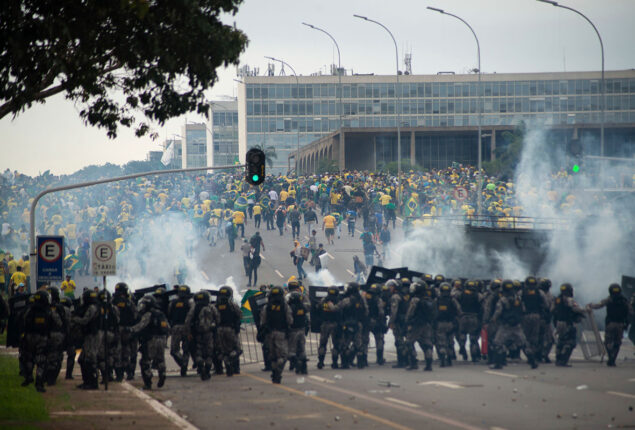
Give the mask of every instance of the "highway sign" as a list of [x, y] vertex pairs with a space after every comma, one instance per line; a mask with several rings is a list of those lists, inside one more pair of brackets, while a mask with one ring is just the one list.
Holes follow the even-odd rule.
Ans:
[[116, 262], [115, 241], [100, 241], [91, 243], [91, 258], [92, 276], [99, 276], [116, 275]]
[[63, 273], [64, 251], [63, 245], [64, 241], [64, 236], [37, 236], [37, 280], [46, 282], [63, 280]]
[[454, 196], [457, 201], [464, 201], [468, 196], [468, 192], [466, 188], [462, 187], [456, 187], [454, 191]]

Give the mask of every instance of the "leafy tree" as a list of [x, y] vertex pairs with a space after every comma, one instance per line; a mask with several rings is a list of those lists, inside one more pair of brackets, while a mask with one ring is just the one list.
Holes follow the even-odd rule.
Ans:
[[152, 161], [142, 160], [134, 160], [129, 162], [122, 166], [124, 175], [127, 175], [152, 171], [159, 170], [165, 170], [168, 168], [162, 164], [159, 160]]
[[122, 168], [118, 165], [107, 163], [103, 165], [90, 165], [83, 168], [70, 175], [69, 177], [74, 182], [81, 182], [113, 177], [124, 175], [123, 174]]
[[522, 121], [513, 132], [508, 131], [502, 132], [502, 143], [498, 145], [495, 151], [496, 158], [493, 161], [483, 162], [483, 167], [488, 175], [493, 176], [498, 176], [504, 180], [513, 179], [515, 170], [520, 161], [523, 145], [524, 138], [526, 133], [526, 125]]
[[259, 149], [263, 151], [265, 155], [265, 161], [268, 167], [272, 168], [274, 164], [274, 160], [277, 160], [277, 155], [276, 150], [274, 146], [267, 146], [259, 144], [258, 144], [251, 146], [250, 149], [252, 148]]
[[[396, 175], [398, 171], [398, 161], [393, 161], [388, 163], [380, 163], [378, 166], [378, 170], [383, 172], [387, 172], [393, 175]], [[415, 164], [412, 164], [410, 158], [402, 158], [401, 163], [401, 169], [402, 173], [407, 172], [411, 170], [416, 171], [423, 171], [422, 167]]]
[[317, 170], [318, 173], [328, 173], [339, 172], [339, 168], [338, 163], [336, 160], [329, 159], [323, 158], [325, 159], [321, 159], [318, 163]]
[[89, 0], [14, 0], [4, 3], [0, 10], [0, 119], [9, 114], [17, 115], [35, 103], [45, 103], [47, 98], [60, 93], [82, 106], [80, 115], [87, 123], [106, 129], [109, 137], [116, 137], [118, 126], [135, 127], [135, 132], [139, 137], [151, 131], [148, 122], [134, 118], [140, 112], [148, 119], [162, 124], [168, 119], [192, 111], [207, 115], [208, 105], [204, 94], [217, 80], [216, 68], [238, 63], [240, 53], [244, 51], [248, 42], [246, 35], [235, 27], [221, 22], [221, 14], [235, 14], [242, 0], [131, 0], [111, 1]]

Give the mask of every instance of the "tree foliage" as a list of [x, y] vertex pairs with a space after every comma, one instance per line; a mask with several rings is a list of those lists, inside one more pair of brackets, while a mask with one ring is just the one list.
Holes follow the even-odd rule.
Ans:
[[250, 147], [250, 149], [252, 148], [259, 149], [263, 151], [265, 155], [265, 161], [268, 167], [272, 168], [274, 164], [274, 160], [277, 160], [277, 155], [276, 150], [274, 146], [267, 146], [259, 144], [255, 144]]
[[512, 132], [508, 131], [502, 132], [502, 142], [498, 144], [495, 153], [496, 159], [483, 163], [483, 167], [488, 175], [493, 176], [497, 176], [504, 180], [513, 179], [516, 167], [520, 161], [523, 145], [524, 138], [526, 133], [526, 125], [522, 121], [517, 128]]
[[[0, 119], [10, 114], [17, 115], [35, 103], [44, 103], [48, 97], [61, 93], [81, 106], [80, 116], [89, 124], [105, 128], [110, 137], [116, 137], [119, 126], [134, 127], [138, 137], [150, 131], [147, 119], [163, 124], [168, 119], [192, 111], [207, 115], [208, 107], [204, 93], [218, 80], [216, 68], [237, 63], [249, 40], [243, 32], [221, 21], [221, 14], [236, 14], [241, 0], [129, 0], [113, 1], [91, 0], [12, 0], [4, 3], [0, 10]], [[140, 121], [136, 116], [142, 114]]]
[[319, 160], [317, 168], [317, 173], [334, 173], [339, 171], [338, 162], [335, 160], [330, 159], [326, 158], [322, 158], [324, 159]]
[[[393, 161], [388, 163], [378, 163], [378, 170], [382, 172], [386, 172], [393, 175], [396, 175], [398, 171], [398, 161]], [[401, 167], [402, 173], [411, 171], [409, 170], [416, 171], [422, 171], [423, 169], [422, 167], [412, 163], [410, 158], [402, 158], [401, 163]]]

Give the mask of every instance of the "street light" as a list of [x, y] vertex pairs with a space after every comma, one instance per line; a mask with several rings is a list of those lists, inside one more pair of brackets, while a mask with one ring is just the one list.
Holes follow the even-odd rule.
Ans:
[[481, 215], [482, 203], [482, 94], [481, 67], [480, 44], [477, 36], [470, 24], [460, 17], [451, 13], [446, 12], [442, 9], [431, 7], [427, 7], [427, 9], [446, 15], [456, 18], [467, 26], [472, 33], [476, 41], [477, 47], [478, 73], [478, 90], [479, 94], [478, 105], [478, 169], [479, 176], [478, 178], [477, 197], [477, 215]]
[[[296, 81], [296, 101], [298, 104], [298, 117], [299, 115], [299, 81], [296, 73], [293, 67], [289, 64], [283, 60], [269, 56], [265, 56], [265, 58], [274, 61], [279, 62], [284, 65], [288, 66], [292, 71]], [[300, 132], [299, 121], [299, 117], [297, 120], [297, 137], [296, 148], [295, 165], [295, 169], [296, 177], [299, 176], [298, 166], [299, 148]]]
[[[342, 117], [343, 113], [342, 104], [342, 94], [341, 71], [341, 59], [340, 50], [337, 42], [333, 36], [325, 30], [308, 23], [302, 21], [302, 24], [310, 28], [321, 32], [327, 35], [334, 43], [336, 47], [338, 54], [338, 67], [337, 72], [338, 76], [339, 96], [339, 128], [341, 134], [342, 124]], [[340, 174], [343, 167], [340, 163]]]
[[395, 46], [396, 62], [396, 80], [397, 108], [397, 148], [398, 152], [397, 156], [398, 170], [398, 182], [397, 199], [398, 207], [401, 208], [401, 150], [400, 127], [401, 119], [400, 121], [401, 101], [399, 82], [399, 64], [398, 49], [396, 41], [391, 31], [384, 25], [379, 22], [360, 15], [354, 14], [353, 16], [360, 19], [377, 24], [387, 31], [392, 39]]
[[[605, 111], [605, 101], [604, 68], [604, 50], [602, 38], [597, 28], [589, 18], [579, 11], [567, 6], [561, 5], [555, 1], [547, 0], [537, 0], [537, 1], [549, 4], [553, 6], [573, 11], [585, 19], [593, 28], [599, 40], [601, 49], [601, 82], [600, 86], [601, 96], [601, 119], [600, 130], [601, 134], [600, 139], [601, 140], [600, 155], [602, 158], [604, 155], [604, 133]], [[602, 170], [603, 163], [600, 164]]]

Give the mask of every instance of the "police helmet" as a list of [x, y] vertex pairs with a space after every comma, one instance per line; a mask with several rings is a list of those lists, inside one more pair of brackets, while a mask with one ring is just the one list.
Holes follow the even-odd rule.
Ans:
[[59, 303], [66, 307], [71, 308], [72, 308], [73, 304], [71, 300], [67, 297], [65, 296], [61, 296], [59, 300]]
[[529, 276], [525, 278], [524, 284], [525, 288], [530, 289], [534, 289], [537, 287], [538, 283], [537, 279], [533, 276]]
[[502, 288], [503, 292], [508, 293], [513, 293], [515, 288], [514, 281], [507, 279], [502, 281]]
[[453, 288], [461, 290], [462, 288], [463, 290], [463, 282], [460, 280], [462, 279], [454, 279], [452, 283]]
[[432, 283], [434, 280], [432, 275], [427, 273], [423, 275], [423, 280], [424, 280], [428, 283]]
[[437, 274], [434, 278], [435, 283], [438, 285], [439, 285], [445, 281], [445, 279], [444, 275], [440, 274]]
[[178, 287], [178, 289], [177, 293], [180, 298], [187, 298], [190, 294], [191, 291], [189, 286], [185, 285], [182, 285]]
[[301, 285], [299, 281], [295, 280], [288, 282], [287, 286], [289, 291], [298, 290], [300, 289]]
[[350, 296], [351, 295], [358, 294], [359, 292], [359, 284], [356, 282], [350, 282], [346, 284], [345, 293]]
[[335, 296], [339, 295], [339, 289], [333, 286], [328, 288], [327, 292], [329, 296]]
[[37, 291], [33, 296], [33, 303], [39, 306], [49, 306], [51, 303], [51, 298], [49, 294], [46, 290], [40, 290], [42, 291]]
[[478, 287], [477, 284], [477, 282], [473, 280], [468, 280], [465, 284], [465, 289], [468, 290], [472, 291], [476, 291]]
[[495, 292], [499, 290], [501, 288], [502, 284], [502, 280], [498, 279], [495, 279], [491, 281], [490, 286], [490, 290]]
[[423, 295], [428, 288], [428, 284], [424, 281], [420, 281], [412, 284], [411, 289], [411, 294], [419, 297]]
[[516, 279], [512, 281], [514, 290], [516, 291], [520, 291], [522, 288], [522, 284], [518, 279], [517, 281]]
[[84, 304], [93, 304], [97, 303], [98, 297], [98, 293], [93, 290], [87, 290], [83, 293], [82, 298], [82, 300]]
[[219, 298], [223, 298], [228, 300], [232, 298], [233, 294], [233, 290], [231, 287], [227, 286], [222, 286], [219, 290]]
[[381, 290], [381, 287], [376, 283], [372, 283], [368, 288], [366, 292], [368, 293], [366, 294], [372, 295], [374, 296], [379, 294]]
[[52, 304], [56, 304], [60, 302], [60, 292], [59, 288], [52, 286], [48, 286], [47, 290], [51, 297], [51, 300]]
[[302, 302], [302, 293], [299, 291], [291, 291], [288, 297], [290, 303], [291, 302]]
[[569, 283], [563, 283], [560, 287], [560, 289], [561, 295], [569, 297], [573, 297], [573, 288], [571, 284]]
[[115, 294], [118, 294], [126, 296], [128, 295], [129, 291], [128, 285], [124, 282], [120, 282], [116, 284], [115, 289]]
[[440, 289], [441, 295], [445, 296], [449, 296], [451, 292], [451, 286], [450, 284], [446, 282], [442, 282], [440, 285]]
[[200, 291], [194, 295], [194, 300], [196, 304], [208, 305], [210, 301], [210, 294], [206, 291]]
[[608, 290], [611, 296], [616, 296], [621, 294], [622, 290], [620, 285], [616, 283], [612, 283], [609, 287]]
[[547, 292], [551, 289], [552, 283], [550, 279], [546, 278], [541, 278], [539, 281], [539, 286], [542, 291]]
[[100, 290], [98, 295], [101, 302], [105, 303], [111, 299], [111, 295], [109, 291], [105, 290]]
[[160, 285], [153, 293], [153, 296], [154, 294], [155, 298], [159, 298], [167, 294], [167, 291], [165, 287], [161, 286]]
[[156, 299], [153, 295], [149, 294], [142, 297], [139, 303], [139, 312], [142, 313], [150, 310], [153, 308], [157, 307], [157, 301]]
[[395, 289], [399, 287], [399, 283], [397, 280], [393, 279], [389, 280], [388, 280], [385, 285], [390, 289]]
[[274, 286], [274, 287], [270, 289], [269, 294], [269, 298], [273, 300], [275, 299], [279, 299], [283, 297], [283, 292], [282, 288], [278, 286]]

